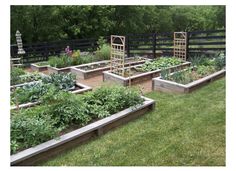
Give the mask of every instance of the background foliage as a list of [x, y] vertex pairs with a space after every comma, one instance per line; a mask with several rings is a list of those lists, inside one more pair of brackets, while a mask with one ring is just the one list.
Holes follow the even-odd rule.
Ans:
[[23, 42], [26, 43], [48, 41], [68, 39], [88, 38], [92, 37], [97, 38], [100, 36], [104, 36], [112, 34], [142, 33], [149, 32], [187, 31], [192, 30], [205, 30], [225, 28], [225, 6], [11, 6], [11, 43], [15, 43], [15, 31], [19, 29], [22, 34]]

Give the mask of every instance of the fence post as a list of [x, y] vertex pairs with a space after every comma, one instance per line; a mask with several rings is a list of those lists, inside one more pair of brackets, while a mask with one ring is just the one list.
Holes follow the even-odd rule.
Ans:
[[156, 58], [156, 35], [158, 34], [154, 33], [152, 37], [153, 39], [153, 58]]
[[44, 42], [46, 43], [44, 44], [45, 48], [44, 47], [45, 51], [45, 53], [44, 51], [46, 59], [48, 62], [49, 53], [48, 46], [48, 42]]
[[126, 39], [127, 47], [126, 45], [127, 51], [127, 57], [130, 57], [130, 53], [129, 40], [129, 36], [127, 34]]

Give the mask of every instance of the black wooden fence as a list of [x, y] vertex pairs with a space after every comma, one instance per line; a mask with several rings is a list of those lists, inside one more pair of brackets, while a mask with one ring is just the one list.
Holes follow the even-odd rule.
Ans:
[[[132, 56], [136, 54], [139, 55], [146, 55], [152, 57], [164, 56], [168, 56], [173, 55], [173, 33], [155, 33], [151, 34], [130, 34], [127, 36], [128, 40], [127, 46], [128, 44], [127, 52], [128, 56]], [[188, 56], [194, 55], [197, 54], [203, 54], [201, 53], [207, 54], [218, 51], [225, 51], [225, 30], [215, 30], [213, 31], [201, 31], [187, 32], [188, 37], [187, 44], [187, 48]]]
[[[151, 58], [161, 56], [169, 56], [173, 55], [173, 33], [168, 32], [166, 33], [161, 33], [139, 34], [130, 34], [126, 35], [126, 48], [127, 56], [141, 55], [145, 55]], [[70, 46], [72, 50], [78, 49], [82, 51], [95, 51], [98, 45], [97, 42], [98, 39], [93, 38], [89, 39], [81, 39], [60, 41], [39, 43], [29, 44], [23, 44], [24, 49], [27, 53], [23, 55], [23, 64], [31, 63], [48, 60], [49, 56], [59, 55], [64, 50], [66, 46]], [[226, 51], [225, 44], [225, 30], [215, 30], [213, 31], [199, 31], [187, 32], [188, 36], [187, 45], [188, 56], [199, 54], [208, 54], [213, 52], [222, 51]], [[18, 57], [17, 50], [17, 45], [11, 45], [11, 58]], [[109, 43], [109, 36], [105, 37], [106, 38]]]

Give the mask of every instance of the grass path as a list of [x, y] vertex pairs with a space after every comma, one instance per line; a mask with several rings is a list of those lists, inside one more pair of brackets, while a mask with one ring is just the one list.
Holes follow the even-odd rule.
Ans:
[[156, 100], [157, 104], [155, 110], [146, 114], [140, 118], [125, 125], [95, 140], [67, 152], [43, 164], [44, 165], [58, 166], [62, 165], [73, 166], [126, 166], [145, 166], [149, 165], [162, 166], [174, 166], [185, 165], [192, 166], [199, 165], [203, 166], [220, 165], [225, 165], [225, 79], [221, 79], [210, 84], [190, 94], [183, 95], [154, 92], [146, 94], [146, 96]]

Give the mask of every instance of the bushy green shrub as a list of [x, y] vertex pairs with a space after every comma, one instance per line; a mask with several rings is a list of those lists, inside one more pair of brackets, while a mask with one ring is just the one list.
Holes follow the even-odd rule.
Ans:
[[68, 66], [84, 64], [92, 62], [99, 60], [101, 60], [104, 58], [98, 58], [98, 57], [91, 54], [84, 55], [80, 55], [80, 53], [79, 51], [75, 51], [76, 55], [72, 54], [72, 56], [63, 55], [60, 57], [50, 57], [48, 62], [50, 66], [59, 68], [68, 67]]
[[20, 76], [25, 74], [25, 71], [21, 68], [16, 67], [12, 67], [11, 70], [11, 76], [10, 74], [11, 78], [11, 85], [14, 85], [19, 83], [20, 81]]
[[189, 62], [190, 61], [192, 66], [197, 66], [206, 65], [204, 66], [214, 65], [214, 60], [207, 57], [203, 55], [195, 55], [197, 56], [193, 56], [189, 58]]
[[73, 61], [72, 62], [72, 58], [68, 56], [64, 55], [63, 56], [57, 57], [50, 57], [48, 62], [50, 66], [60, 68], [71, 66]]
[[102, 44], [104, 45], [100, 45], [102, 46], [98, 48], [95, 54], [96, 57], [100, 60], [106, 60], [110, 59], [110, 56], [111, 48], [109, 44]]
[[72, 64], [75, 65], [80, 64], [80, 62], [79, 61], [81, 57], [80, 56], [80, 50], [77, 50], [73, 51], [71, 58], [72, 56]]
[[216, 71], [214, 66], [210, 66], [200, 65], [202, 66], [198, 66], [196, 70], [197, 74], [201, 76], [205, 76]]
[[214, 66], [216, 70], [220, 70], [221, 69], [224, 67], [225, 67], [225, 54], [223, 53], [218, 54], [220, 55], [210, 58], [209, 58], [203, 55], [199, 56], [195, 56], [191, 57], [189, 61], [192, 63], [192, 66]]
[[39, 105], [37, 112], [39, 112], [40, 113], [35, 113], [30, 110], [34, 110], [37, 108], [26, 110], [23, 111], [25, 112], [15, 114], [11, 116], [11, 152], [13, 153], [22, 148], [27, 148], [38, 144], [46, 140], [50, 139], [54, 137], [59, 133], [60, 129], [54, 126], [55, 124], [53, 120], [46, 115], [42, 115], [44, 108], [40, 107]]
[[49, 94], [42, 100], [47, 103], [50, 103], [49, 109], [47, 113], [49, 115], [56, 121], [56, 126], [61, 127], [66, 127], [73, 123], [79, 125], [83, 125], [87, 123], [91, 120], [91, 118], [86, 111], [88, 110], [87, 107], [86, 103], [83, 102], [80, 96], [77, 96], [73, 94], [69, 94], [68, 92], [64, 92], [60, 91], [59, 93], [55, 94], [52, 96]]
[[225, 59], [225, 55], [222, 53], [217, 57], [215, 59], [215, 67], [218, 71], [219, 70], [225, 67], [226, 63]]
[[[144, 99], [140, 98], [139, 92], [136, 90], [130, 89], [120, 86], [114, 86], [110, 87], [104, 86], [102, 87], [95, 90], [97, 91], [88, 92], [84, 97], [84, 101], [88, 103], [90, 105], [96, 105], [103, 106], [103, 110], [104, 109], [110, 114], [116, 113], [117, 112], [128, 107], [133, 106], [134, 106], [143, 102], [143, 100]], [[98, 115], [98, 114], [99, 113], [95, 114]]]
[[106, 45], [106, 41], [103, 36], [100, 36], [97, 42], [98, 46], [98, 49], [102, 49], [101, 48], [105, 43]]
[[84, 64], [94, 62], [98, 60], [97, 57], [91, 54], [86, 54], [88, 55], [84, 55], [80, 57], [80, 64]]

